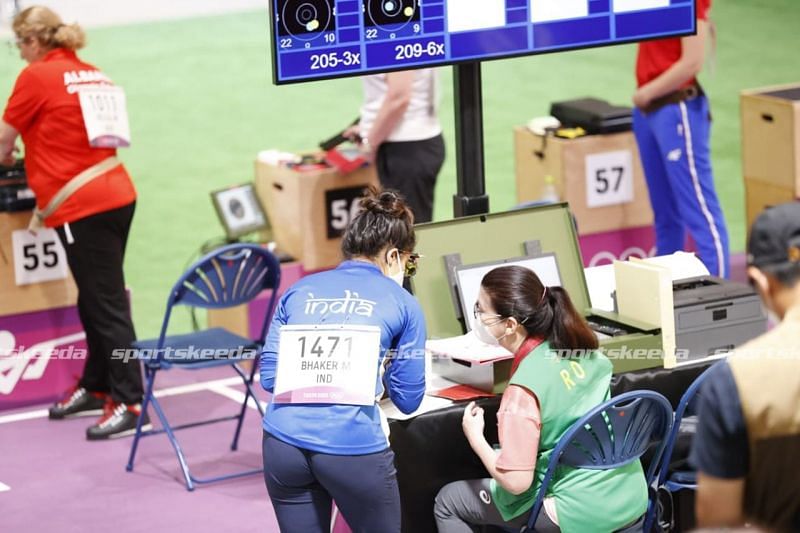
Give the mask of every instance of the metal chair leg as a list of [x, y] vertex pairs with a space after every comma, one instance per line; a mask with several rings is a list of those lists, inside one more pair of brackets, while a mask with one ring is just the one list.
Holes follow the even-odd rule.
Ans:
[[257, 363], [255, 360], [248, 378], [237, 364], [232, 365], [243, 381], [246, 389], [244, 401], [243, 401], [238, 418], [233, 440], [231, 446], [231, 451], [236, 451], [238, 448], [238, 442], [247, 408], [247, 404], [250, 397], [254, 399], [258, 410], [263, 418], [263, 412], [257, 397], [251, 387], [255, 374]]
[[131, 472], [133, 469], [136, 453], [138, 448], [139, 441], [141, 437], [143, 421], [149, 403], [152, 397], [156, 370], [148, 369], [145, 365], [145, 372], [146, 386], [140, 416], [138, 417], [136, 430], [131, 448], [128, 462], [126, 466], [126, 471]]
[[246, 383], [246, 386], [250, 392], [250, 394], [253, 398], [255, 402], [258, 411], [261, 417], [263, 418], [265, 411], [258, 399], [253, 388], [254, 379], [256, 371], [258, 367], [258, 362], [256, 361], [251, 371], [249, 378]]
[[[151, 404], [162, 425], [162, 429], [158, 431], [166, 433], [178, 458], [187, 490], [193, 491], [197, 483], [205, 483], [234, 478], [261, 472], [261, 469], [232, 474], [215, 478], [199, 479], [192, 477], [185, 456], [175, 435], [175, 431], [168, 421], [160, 403], [154, 395], [154, 383], [157, 369], [152, 369], [145, 367], [146, 389], [142, 405], [142, 413], [146, 412], [147, 407]], [[259, 413], [263, 416], [264, 412], [252, 387], [256, 370], [255, 365], [248, 376], [238, 365], [232, 365], [242, 379], [246, 389], [245, 397], [238, 415], [227, 419], [237, 418], [237, 425], [231, 449], [236, 451], [247, 408], [247, 403], [251, 397], [255, 400]], [[126, 468], [127, 471], [132, 471], [140, 437], [151, 434], [142, 432], [143, 415], [140, 415]], [[208, 421], [210, 422], [220, 421], [225, 419]], [[178, 429], [189, 426], [178, 426]]]
[[245, 415], [247, 408], [247, 403], [250, 396], [249, 390], [246, 390], [244, 400], [239, 414], [237, 417], [237, 423], [231, 447], [232, 452], [238, 450], [238, 442]]
[[153, 406], [174, 449], [178, 458], [186, 484], [187, 490], [193, 491], [195, 487], [184, 455], [171, 427], [157, 399], [153, 396], [152, 400]]

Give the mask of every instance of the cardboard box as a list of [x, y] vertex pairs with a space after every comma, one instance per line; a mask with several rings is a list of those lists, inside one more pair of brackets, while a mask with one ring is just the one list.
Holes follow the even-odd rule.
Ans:
[[747, 223], [747, 234], [755, 219], [765, 208], [796, 200], [800, 195], [796, 189], [792, 186], [782, 186], [746, 177], [745, 178], [746, 211]]
[[631, 227], [652, 225], [653, 217], [646, 184], [639, 159], [638, 149], [632, 132], [586, 136], [573, 139], [564, 139], [551, 136], [543, 137], [533, 133], [525, 127], [516, 127], [514, 133], [517, 198], [521, 204], [542, 199], [545, 194], [546, 176], [552, 176], [560, 199], [569, 203], [570, 209], [576, 218], [579, 234], [584, 235]]
[[800, 84], [787, 85], [743, 91], [740, 95], [743, 175], [747, 178], [781, 187], [794, 189], [795, 193], [800, 192]]
[[270, 218], [275, 240], [279, 248], [301, 262], [306, 270], [313, 270], [332, 267], [341, 261], [340, 245], [342, 232], [354, 213], [357, 201], [365, 187], [378, 184], [378, 178], [373, 166], [368, 166], [344, 175], [332, 167], [315, 168], [301, 171], [282, 165], [271, 165], [256, 160], [256, 191]]
[[77, 301], [77, 289], [70, 273], [65, 279], [19, 286], [16, 284], [12, 243], [12, 231], [27, 228], [31, 213], [28, 211], [11, 213], [0, 212], [0, 316], [8, 316], [23, 313], [27, 313], [75, 305]]
[[250, 339], [249, 304], [242, 304], [234, 307], [215, 309], [208, 309], [207, 314], [207, 324], [209, 328], [214, 328], [221, 327], [235, 334]]

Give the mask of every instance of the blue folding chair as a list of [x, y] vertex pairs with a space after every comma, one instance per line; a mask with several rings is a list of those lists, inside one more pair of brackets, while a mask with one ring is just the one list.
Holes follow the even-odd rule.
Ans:
[[[280, 263], [274, 255], [260, 246], [249, 244], [234, 244], [219, 248], [194, 263], [175, 284], [170, 293], [160, 334], [157, 339], [139, 341], [134, 344], [143, 362], [145, 378], [145, 394], [126, 469], [132, 471], [140, 437], [166, 433], [177, 455], [188, 491], [194, 490], [194, 484], [208, 483], [263, 472], [259, 469], [202, 479], [191, 476], [185, 456], [174, 434], [175, 430], [235, 419], [237, 423], [231, 449], [236, 450], [249, 398], [253, 398], [262, 416], [263, 410], [252, 388], [259, 353], [276, 301], [277, 289], [280, 283]], [[174, 368], [193, 370], [231, 365], [241, 378], [245, 387], [245, 397], [238, 414], [174, 426], [169, 423], [159, 402], [153, 393], [155, 378], [158, 371]], [[184, 305], [210, 309], [232, 307], [252, 300], [263, 291], [272, 290], [258, 340], [253, 340], [237, 335], [223, 328], [212, 328], [187, 334], [167, 336], [167, 330], [173, 306]], [[143, 415], [151, 403], [162, 425], [162, 429], [142, 431]], [[239, 364], [239, 360], [250, 359], [253, 363], [249, 375]]]
[[[670, 495], [682, 489], [696, 490], [697, 476], [695, 470], [681, 470], [670, 473], [670, 464], [675, 446], [679, 436], [682, 423], [690, 417], [695, 417], [697, 413], [698, 401], [700, 396], [698, 392], [709, 373], [707, 369], [696, 378], [682, 396], [675, 412], [673, 424], [664, 451], [659, 468], [656, 488], [659, 490], [664, 489]], [[654, 505], [650, 510], [651, 520], [655, 519], [656, 509]]]
[[[672, 423], [672, 408], [668, 400], [655, 391], [631, 391], [612, 398], [593, 409], [573, 424], [559, 440], [553, 451], [527, 525], [522, 531], [533, 531], [550, 483], [559, 465], [596, 470], [607, 470], [620, 467], [639, 459], [648, 449], [652, 442], [657, 444], [655, 455], [646, 472], [647, 486], [651, 487]], [[648, 513], [633, 526], [623, 531], [649, 531]], [[649, 499], [648, 511], [653, 502]]]

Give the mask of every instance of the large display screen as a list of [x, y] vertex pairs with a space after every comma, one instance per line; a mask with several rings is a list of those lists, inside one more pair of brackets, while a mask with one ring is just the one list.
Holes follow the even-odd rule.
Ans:
[[695, 0], [271, 0], [271, 14], [274, 82], [279, 84], [357, 75], [416, 67], [509, 57], [691, 34], [696, 31]]

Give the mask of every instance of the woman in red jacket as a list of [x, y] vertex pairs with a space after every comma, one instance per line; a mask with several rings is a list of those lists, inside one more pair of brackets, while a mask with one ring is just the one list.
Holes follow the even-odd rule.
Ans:
[[51, 419], [103, 413], [97, 423], [87, 429], [87, 438], [94, 441], [134, 431], [143, 392], [139, 363], [112, 354], [117, 350], [127, 350], [135, 339], [123, 273], [123, 258], [135, 205], [136, 192], [127, 171], [117, 158], [115, 148], [93, 146], [87, 133], [87, 119], [78, 93], [94, 94], [113, 87], [111, 80], [95, 67], [80, 60], [75, 52], [84, 46], [85, 34], [77, 24], [65, 25], [56, 13], [46, 7], [34, 6], [20, 12], [12, 23], [21, 57], [28, 63], [17, 79], [0, 122], [0, 163], [8, 164], [14, 162], [16, 138], [20, 136], [25, 147], [25, 166], [29, 184], [38, 199], [34, 226], [43, 225], [55, 229], [66, 251], [67, 260], [79, 291], [78, 308], [89, 351], [82, 377], [75, 389], [48, 411]]

